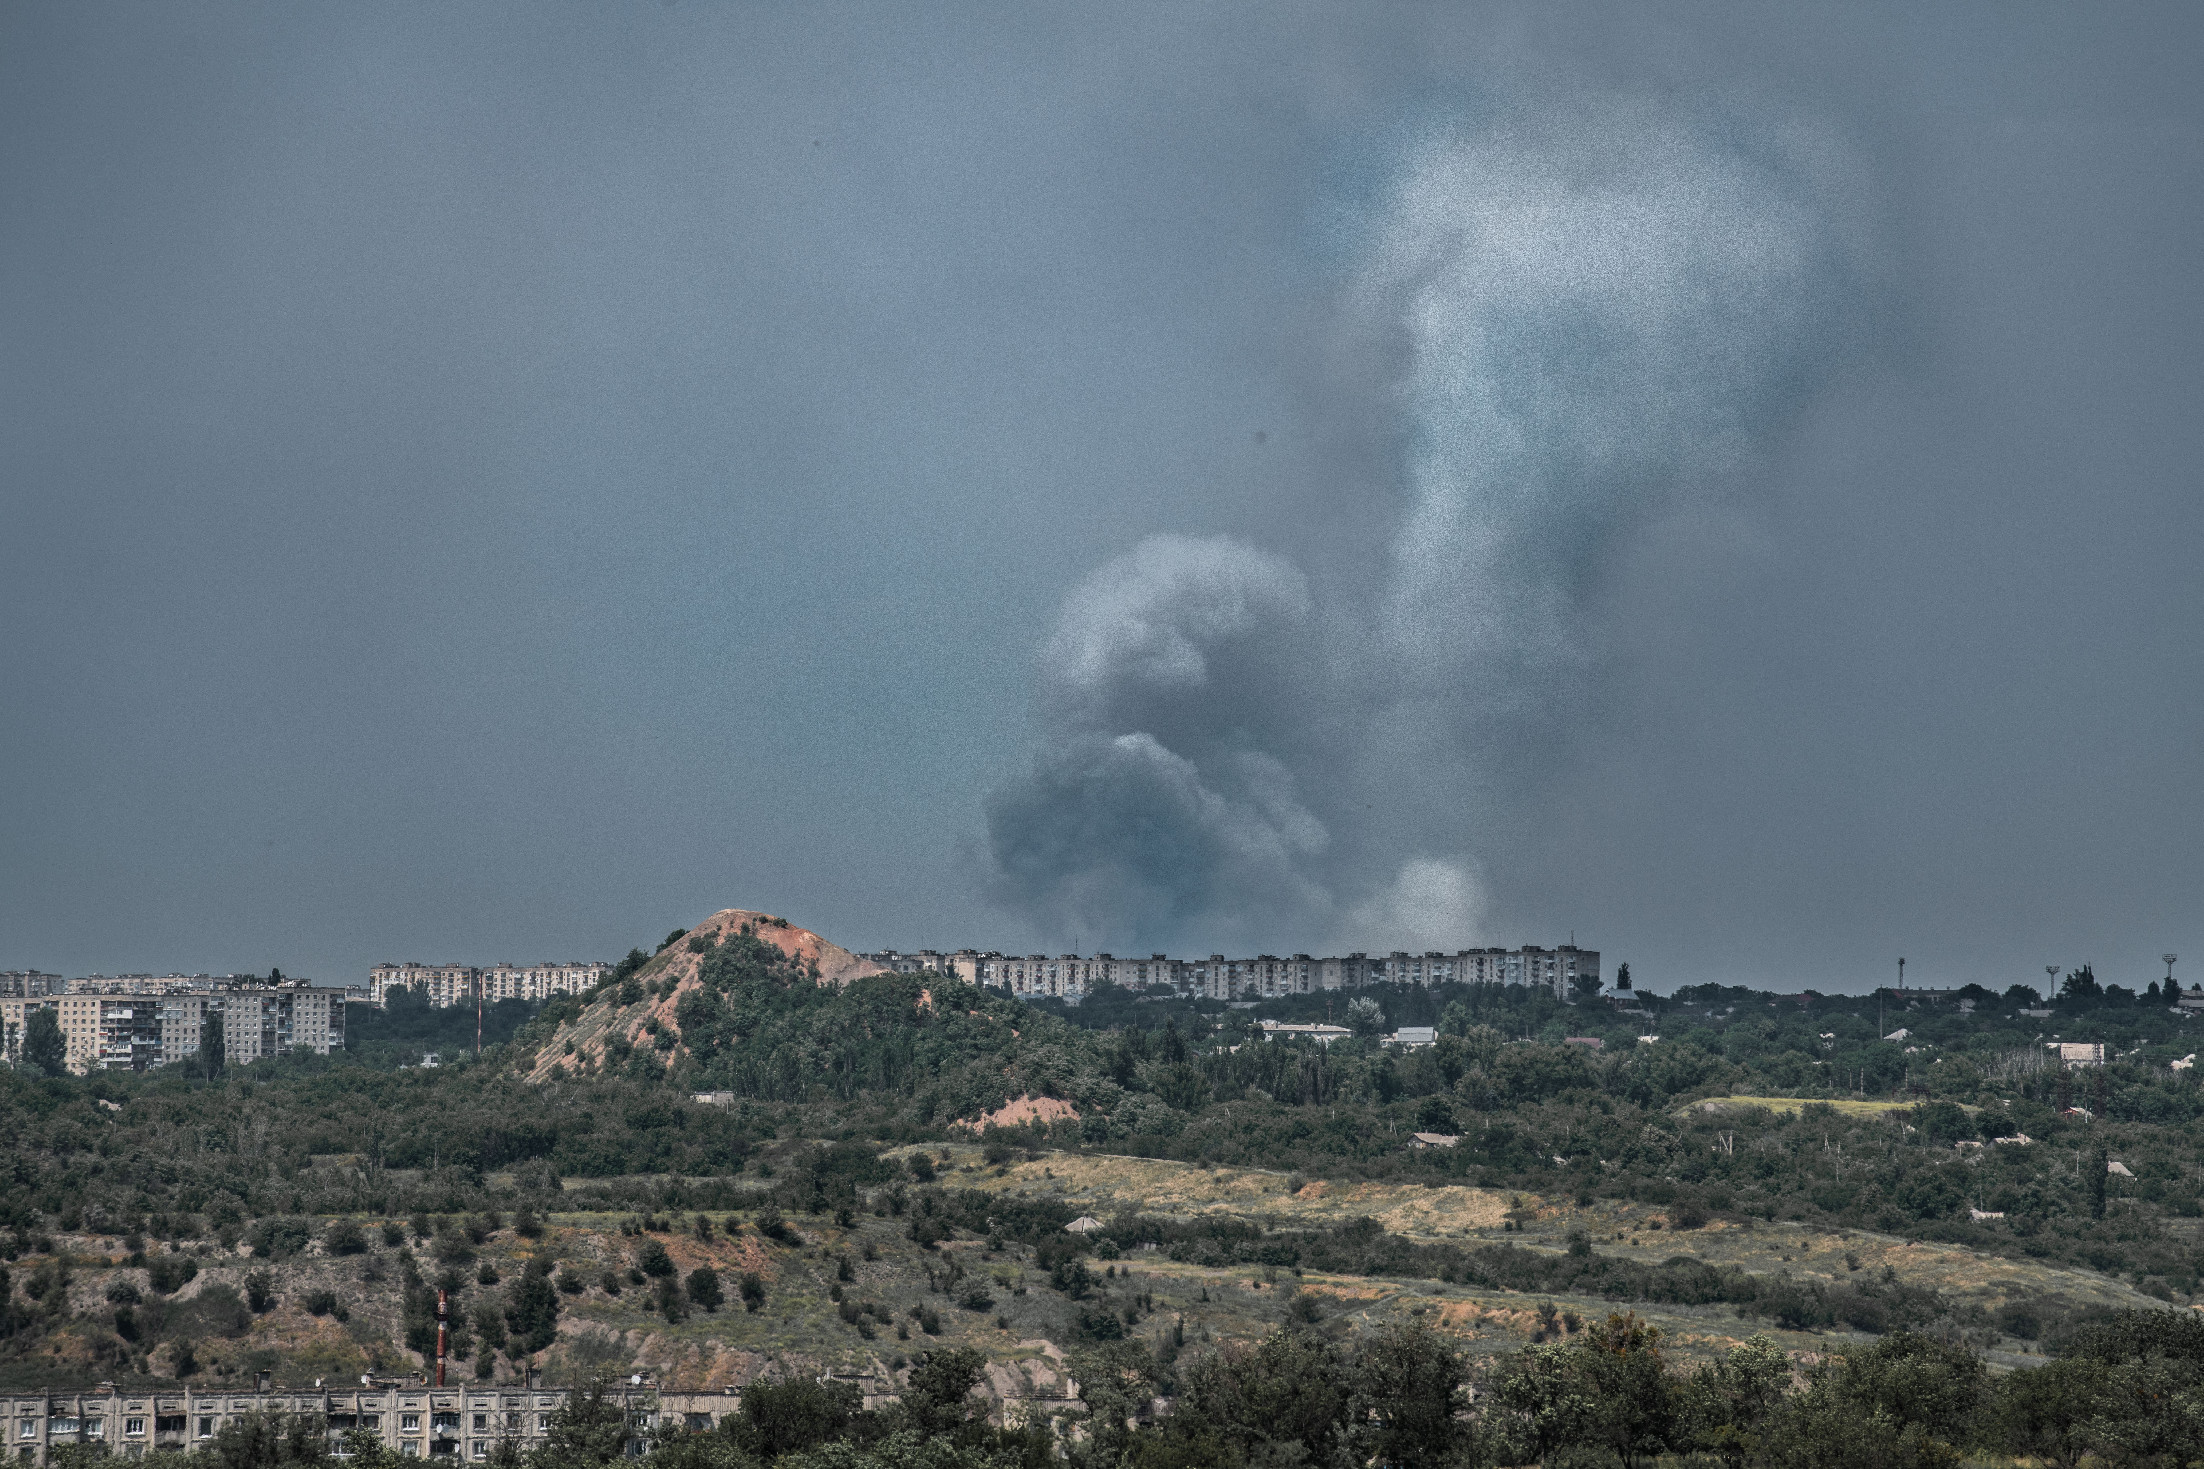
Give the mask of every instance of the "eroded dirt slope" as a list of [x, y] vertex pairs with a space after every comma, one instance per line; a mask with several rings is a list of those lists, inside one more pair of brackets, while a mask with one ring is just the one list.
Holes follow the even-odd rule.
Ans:
[[[591, 1002], [580, 1017], [561, 1026], [539, 1052], [529, 1072], [530, 1079], [540, 1081], [602, 1063], [607, 1041], [616, 1035], [647, 1052], [657, 1031], [680, 1032], [676, 1011], [683, 995], [698, 986], [702, 956], [691, 948], [691, 940], [715, 941], [752, 925], [759, 938], [815, 971], [821, 984], [840, 984], [885, 970], [811, 931], [764, 912], [731, 908], [714, 913], [649, 961], [636, 978], [655, 992], [635, 1004], [621, 1005], [617, 991], [606, 991]], [[679, 1045], [660, 1053], [668, 1066], [683, 1052]]]

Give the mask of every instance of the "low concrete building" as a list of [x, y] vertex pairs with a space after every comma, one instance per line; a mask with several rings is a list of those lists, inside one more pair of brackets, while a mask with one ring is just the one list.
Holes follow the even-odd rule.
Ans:
[[1353, 1032], [1347, 1027], [1321, 1023], [1292, 1023], [1264, 1020], [1261, 1024], [1265, 1040], [1280, 1039], [1307, 1039], [1326, 1046], [1335, 1041], [1350, 1036]]
[[[151, 1448], [164, 1451], [188, 1450], [213, 1440], [224, 1424], [250, 1412], [309, 1416], [323, 1422], [333, 1447], [341, 1449], [346, 1432], [361, 1428], [375, 1434], [386, 1447], [404, 1456], [486, 1462], [499, 1442], [509, 1440], [525, 1451], [539, 1446], [572, 1389], [481, 1384], [438, 1388], [413, 1380], [372, 1379], [338, 1387], [276, 1388], [264, 1380], [252, 1390], [183, 1386], [160, 1390], [119, 1390], [108, 1384], [88, 1391], [0, 1394], [0, 1429], [13, 1459], [43, 1466], [54, 1449], [96, 1443], [122, 1458], [140, 1458]], [[706, 1430], [740, 1407], [739, 1391], [667, 1392], [633, 1378], [616, 1387], [633, 1431], [630, 1454], [638, 1454], [653, 1429], [666, 1424]]]

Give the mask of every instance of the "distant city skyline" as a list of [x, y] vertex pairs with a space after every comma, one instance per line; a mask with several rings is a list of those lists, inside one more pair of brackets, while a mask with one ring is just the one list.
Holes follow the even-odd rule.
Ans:
[[[613, 959], [515, 964], [384, 962], [368, 966], [362, 973], [317, 979], [283, 970], [287, 981], [359, 989], [375, 1003], [381, 1003], [390, 988], [411, 987], [439, 996], [435, 1004], [459, 1003], [462, 993], [470, 1000], [478, 984], [488, 999], [513, 998], [542, 999], [557, 993], [584, 993], [613, 968]], [[110, 973], [101, 969], [74, 975], [31, 969], [0, 970], [0, 997], [30, 993], [61, 993], [70, 988], [125, 987], [140, 981], [224, 981], [259, 978], [265, 971], [220, 973], [159, 969]], [[961, 955], [1014, 962], [1112, 962], [1120, 966], [1141, 965], [1142, 959], [1106, 951], [1019, 952], [963, 946], [947, 949], [882, 947], [851, 951], [861, 958], [908, 970]], [[1862, 978], [1856, 986], [1792, 983], [1774, 975], [1740, 979], [1674, 977], [1658, 980], [1632, 965], [1633, 989], [1658, 996], [1689, 985], [1715, 982], [1780, 993], [1812, 989], [1823, 994], [1867, 996], [1898, 984], [1893, 974], [1881, 979]], [[1929, 976], [1916, 965], [1904, 986], [1909, 990], [1956, 990], [1974, 983], [1999, 994], [2014, 985], [2026, 985], [2048, 998], [2057, 993], [2062, 975], [2091, 961], [2079, 960], [2003, 977], [1980, 974]], [[1582, 953], [1590, 955], [1590, 971], [1611, 988], [1621, 961], [1604, 962], [1598, 950], [1571, 943], [1552, 946], [1470, 946], [1460, 949], [1383, 949], [1352, 952], [1352, 959], [1453, 958], [1461, 954]], [[2125, 974], [2095, 964], [2100, 983], [2120, 985], [2137, 993], [2166, 979], [2175, 966], [2159, 953], [2149, 973]], [[1204, 957], [1150, 955], [1177, 970], [1210, 958], [1238, 963], [1308, 961], [1311, 955], [1244, 954], [1233, 959], [1220, 951]], [[26, 990], [37, 976], [54, 982], [51, 991]], [[959, 975], [974, 982], [991, 982], [976, 971]], [[1311, 986], [1316, 989], [1344, 987], [1338, 981]], [[1349, 980], [1346, 987], [1369, 981]]]

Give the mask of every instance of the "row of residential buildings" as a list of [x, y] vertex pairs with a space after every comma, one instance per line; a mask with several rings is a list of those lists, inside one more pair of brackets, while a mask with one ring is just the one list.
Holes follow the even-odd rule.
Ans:
[[0, 971], [0, 998], [16, 998], [64, 993], [66, 985], [61, 976], [31, 969], [32, 970]]
[[[207, 1445], [225, 1425], [248, 1413], [304, 1416], [321, 1421], [333, 1451], [343, 1455], [348, 1433], [365, 1429], [398, 1456], [486, 1462], [501, 1442], [525, 1451], [541, 1448], [570, 1389], [528, 1385], [444, 1387], [363, 1377], [357, 1385], [278, 1389], [262, 1374], [257, 1389], [176, 1387], [122, 1391], [108, 1383], [92, 1390], [20, 1393], [0, 1398], [0, 1433], [5, 1435], [8, 1457], [30, 1466], [54, 1462], [57, 1449], [80, 1448], [135, 1459], [153, 1451], [174, 1453]], [[641, 1457], [653, 1430], [663, 1424], [701, 1431], [739, 1408], [739, 1392], [665, 1392], [633, 1379], [614, 1387], [630, 1423], [629, 1457]]]
[[171, 989], [165, 992], [77, 991], [66, 989], [31, 995], [0, 994], [0, 1059], [11, 1065], [22, 1062], [29, 1018], [40, 1009], [53, 1012], [64, 1041], [66, 1069], [79, 1075], [98, 1070], [145, 1070], [198, 1056], [209, 1024], [219, 1016], [226, 1064], [243, 1064], [303, 1047], [324, 1055], [344, 1048], [346, 989], [260, 983], [202, 990]]
[[1454, 984], [1539, 986], [1567, 998], [1580, 978], [1600, 978], [1600, 954], [1571, 944], [1558, 947], [1484, 948], [1445, 952], [1366, 954], [1319, 958], [1304, 954], [1233, 959], [1217, 953], [1205, 959], [1173, 959], [1160, 953], [1143, 958], [1119, 958], [1107, 953], [1017, 956], [979, 950], [901, 952], [886, 950], [859, 956], [896, 972], [939, 971], [978, 985], [1005, 989], [1022, 998], [1053, 997], [1076, 1003], [1105, 982], [1135, 991], [1166, 992], [1176, 996], [1241, 1001], [1362, 988], [1379, 984], [1412, 984], [1425, 987]]
[[609, 974], [615, 966], [607, 961], [567, 962], [530, 965], [503, 963], [486, 966], [455, 964], [385, 963], [372, 967], [367, 998], [379, 1007], [386, 1004], [390, 993], [401, 989], [422, 992], [432, 1006], [441, 1007], [511, 999], [539, 1001], [566, 994], [587, 994]]
[[[253, 974], [130, 973], [115, 975], [97, 974], [68, 978], [36, 970], [0, 971], [0, 998], [24, 998], [68, 994], [108, 994], [163, 995], [177, 993], [213, 993], [283, 984], [280, 972], [271, 978]], [[366, 1000], [366, 990], [355, 987], [347, 991], [354, 1000]]]

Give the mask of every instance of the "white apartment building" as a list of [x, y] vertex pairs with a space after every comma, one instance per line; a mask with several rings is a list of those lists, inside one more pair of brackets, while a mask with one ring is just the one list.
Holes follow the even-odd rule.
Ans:
[[613, 968], [612, 964], [599, 962], [564, 962], [522, 966], [503, 962], [481, 971], [482, 994], [486, 1000], [515, 999], [539, 1001], [563, 994], [583, 994], [594, 988]]
[[210, 1016], [219, 1015], [222, 1007], [221, 997], [206, 994], [171, 992], [158, 997], [156, 1004], [160, 1036], [161, 1054], [160, 1065], [175, 1064], [199, 1054], [204, 1028]]
[[287, 985], [200, 993], [69, 993], [37, 998], [0, 997], [0, 1059], [19, 1064], [29, 1014], [39, 1008], [53, 1011], [64, 1039], [66, 1069], [79, 1076], [95, 1070], [145, 1070], [198, 1055], [207, 1023], [218, 1014], [224, 1020], [225, 1062], [240, 1065], [303, 1046], [323, 1055], [345, 1047], [345, 991], [337, 989]]
[[227, 1064], [244, 1064], [302, 1046], [322, 1055], [345, 1046], [345, 990], [285, 986], [258, 990], [232, 990], [219, 995]]
[[1362, 952], [1332, 957], [1258, 955], [1244, 960], [1214, 953], [1203, 960], [1179, 960], [1157, 953], [1145, 959], [1121, 959], [1107, 953], [1016, 956], [977, 950], [901, 952], [887, 949], [858, 956], [898, 973], [940, 971], [974, 984], [1004, 989], [1022, 998], [1059, 998], [1075, 1004], [1102, 982], [1144, 991], [1160, 985], [1181, 996], [1237, 1001], [1362, 988], [1374, 984], [1410, 984], [1429, 988], [1450, 983], [1543, 986], [1566, 998], [1580, 976], [1600, 977], [1599, 951], [1564, 945], [1557, 947], [1488, 948], [1418, 954], [1400, 951], [1374, 958]]
[[373, 1004], [384, 1006], [393, 990], [405, 989], [423, 992], [431, 1005], [438, 1008], [504, 999], [544, 1000], [560, 994], [587, 994], [615, 968], [610, 962], [586, 961], [549, 962], [533, 965], [517, 965], [507, 962], [489, 966], [450, 964], [427, 965], [412, 962], [377, 964], [371, 971], [368, 995]]
[[133, 994], [160, 995], [181, 992], [211, 992], [244, 984], [261, 982], [259, 975], [243, 975], [128, 974], [112, 976], [97, 974], [69, 979], [66, 992], [84, 994]]
[[68, 1071], [81, 1076], [95, 1070], [144, 1070], [160, 1064], [160, 1034], [155, 1000], [151, 997], [62, 994], [35, 998], [0, 998], [0, 1053], [10, 1065], [20, 1063], [29, 1015], [38, 1010], [53, 1011], [65, 1043], [64, 1061]]
[[[414, 1380], [364, 1379], [356, 1385], [275, 1388], [263, 1373], [257, 1387], [183, 1386], [118, 1390], [112, 1383], [89, 1389], [20, 1392], [0, 1397], [0, 1425], [9, 1458], [27, 1466], [44, 1466], [56, 1449], [96, 1445], [120, 1460], [143, 1458], [149, 1451], [179, 1453], [213, 1441], [225, 1425], [248, 1412], [308, 1417], [322, 1425], [334, 1454], [343, 1455], [345, 1434], [364, 1429], [401, 1457], [479, 1463], [488, 1461], [502, 1442], [523, 1451], [541, 1447], [571, 1389], [525, 1385], [434, 1386]], [[646, 1451], [651, 1430], [663, 1423], [701, 1432], [740, 1408], [739, 1391], [666, 1392], [630, 1381], [614, 1385], [634, 1434], [626, 1446], [631, 1459]]]

